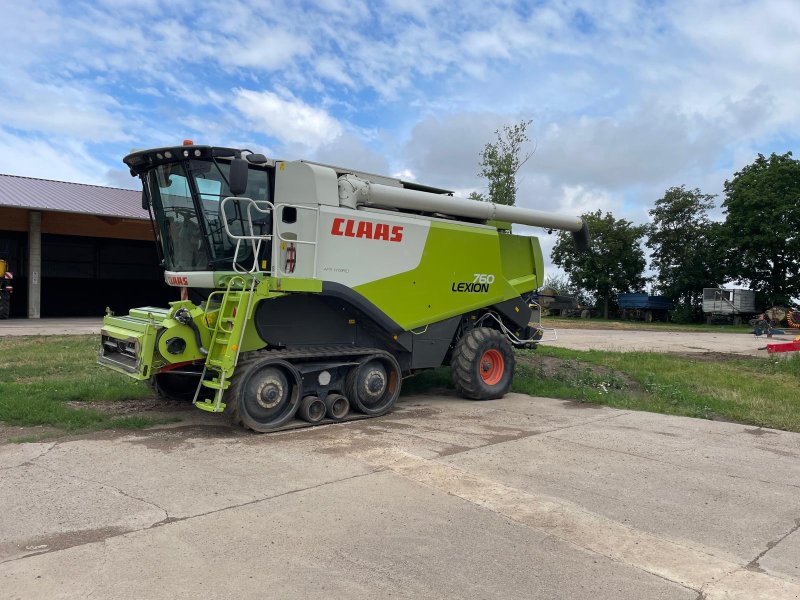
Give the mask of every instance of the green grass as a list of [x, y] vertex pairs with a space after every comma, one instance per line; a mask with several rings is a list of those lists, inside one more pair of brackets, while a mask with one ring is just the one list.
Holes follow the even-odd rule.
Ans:
[[[621, 408], [695, 417], [723, 419], [748, 424], [800, 432], [800, 355], [778, 358], [709, 358], [638, 352], [579, 351], [542, 346], [537, 351], [519, 351], [517, 375], [511, 390], [536, 396], [571, 399]], [[13, 425], [28, 426], [46, 425], [67, 432], [108, 428], [141, 428], [165, 421], [141, 415], [118, 416], [97, 410], [70, 406], [83, 401], [110, 402], [149, 397], [148, 386], [94, 364], [97, 342], [95, 336], [64, 336], [60, 337], [28, 337], [0, 339], [0, 421]], [[403, 395], [422, 393], [434, 388], [452, 388], [449, 369], [443, 368], [422, 373], [403, 382]]]
[[[518, 351], [518, 365], [512, 391], [536, 396], [569, 399], [627, 409], [701, 418], [726, 420], [753, 425], [800, 432], [800, 355], [783, 358], [691, 358], [677, 355], [637, 352], [618, 353], [601, 351], [579, 351], [548, 347], [535, 351]], [[420, 393], [432, 388], [452, 388], [448, 369], [442, 368], [421, 374], [404, 382], [404, 394]]]
[[555, 327], [569, 329], [600, 329], [662, 331], [689, 331], [723, 333], [750, 333], [754, 329], [747, 324], [736, 326], [729, 324], [720, 324], [708, 325], [704, 323], [694, 323], [684, 324], [665, 322], [658, 322], [646, 323], [642, 321], [625, 321], [617, 319], [605, 319], [596, 317], [589, 319], [550, 316], [542, 317], [542, 322], [545, 327]]
[[66, 402], [97, 401], [110, 402], [147, 397], [152, 394], [146, 385], [101, 367], [95, 363], [98, 341], [97, 336], [49, 336], [8, 338], [0, 339], [0, 421], [14, 425], [26, 426], [47, 425], [70, 431], [109, 428], [143, 428], [164, 421], [143, 416], [117, 416], [93, 409], [72, 407]]

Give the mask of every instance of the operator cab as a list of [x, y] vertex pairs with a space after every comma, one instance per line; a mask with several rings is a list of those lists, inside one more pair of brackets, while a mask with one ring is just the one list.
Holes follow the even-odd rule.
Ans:
[[[143, 183], [143, 208], [149, 209], [165, 268], [169, 272], [186, 272], [230, 270], [237, 244], [226, 234], [225, 220], [232, 234], [239, 235], [249, 234], [248, 216], [238, 201], [226, 202], [223, 215], [222, 200], [232, 196], [242, 196], [260, 202], [271, 202], [274, 194], [274, 163], [261, 155], [235, 149], [194, 145], [189, 141], [182, 146], [161, 148], [131, 153], [123, 159], [134, 176], [139, 176]], [[267, 235], [272, 233], [271, 212], [250, 211], [255, 235]], [[253, 246], [240, 248], [237, 260], [245, 269], [253, 264]], [[270, 245], [265, 243], [259, 252], [258, 261], [269, 261]], [[246, 166], [246, 180], [242, 169]]]

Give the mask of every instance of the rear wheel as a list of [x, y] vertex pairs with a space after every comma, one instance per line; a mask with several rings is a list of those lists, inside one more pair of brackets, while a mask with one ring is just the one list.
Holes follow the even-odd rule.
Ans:
[[500, 398], [507, 392], [511, 384], [515, 368], [515, 357], [511, 345], [503, 334], [493, 329], [479, 327], [468, 332], [457, 342], [451, 361], [452, 378], [455, 386], [461, 395], [469, 399], [482, 400]]
[[280, 427], [293, 418], [298, 409], [301, 392], [301, 378], [296, 369], [290, 364], [284, 361], [269, 359], [262, 359], [240, 366], [241, 374], [237, 373], [231, 386], [228, 391], [227, 400], [232, 409], [234, 422], [240, 420], [246, 426], [256, 431], [263, 432]]

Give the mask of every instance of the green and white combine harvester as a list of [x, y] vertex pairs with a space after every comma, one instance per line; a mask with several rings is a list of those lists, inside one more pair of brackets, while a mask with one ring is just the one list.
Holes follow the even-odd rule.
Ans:
[[420, 371], [450, 364], [456, 390], [469, 399], [501, 398], [509, 389], [515, 370], [514, 347], [533, 347], [543, 336], [530, 296], [543, 283], [543, 260], [538, 238], [509, 234], [510, 223], [572, 231], [579, 246], [586, 247], [589, 231], [581, 218], [457, 198], [448, 191], [401, 180], [304, 161], [276, 161], [245, 150], [186, 144], [181, 146], [133, 152], [123, 160], [143, 183], [143, 208], [150, 210], [168, 284], [182, 288], [182, 298], [166, 308], [143, 307], [131, 310], [128, 316], [105, 316], [98, 362], [112, 369], [150, 383], [161, 397], [188, 399], [205, 411], [230, 413], [234, 422], [261, 432], [388, 413], [398, 398], [403, 378]]

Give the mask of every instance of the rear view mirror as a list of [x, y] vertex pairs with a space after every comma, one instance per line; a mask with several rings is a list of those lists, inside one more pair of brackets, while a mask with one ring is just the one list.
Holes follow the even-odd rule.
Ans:
[[242, 196], [245, 192], [247, 188], [248, 170], [248, 161], [241, 158], [233, 158], [231, 162], [229, 174], [229, 187], [230, 191], [233, 196]]
[[141, 199], [141, 206], [143, 210], [148, 211], [149, 209], [149, 203], [147, 194], [146, 190], [143, 189]]

